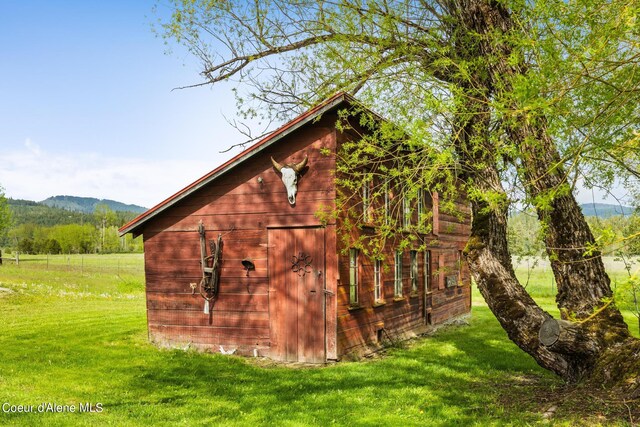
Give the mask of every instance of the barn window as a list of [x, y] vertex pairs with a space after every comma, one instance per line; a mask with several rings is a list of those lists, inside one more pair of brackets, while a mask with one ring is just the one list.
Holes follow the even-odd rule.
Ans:
[[460, 250], [458, 252], [458, 259], [457, 263], [458, 273], [458, 283], [461, 287], [463, 283], [462, 280], [462, 270], [463, 256], [463, 252], [464, 251]]
[[439, 234], [439, 195], [436, 191], [431, 194], [432, 210], [433, 214], [432, 219], [432, 234], [437, 235]]
[[403, 254], [400, 250], [395, 253], [395, 268], [394, 291], [394, 297], [402, 297], [402, 262]]
[[364, 182], [362, 189], [362, 196], [363, 218], [365, 223], [369, 223], [372, 221], [371, 202], [371, 182], [367, 181], [368, 182]]
[[375, 259], [374, 262], [374, 302], [380, 302], [383, 300], [382, 291], [382, 261]]
[[411, 206], [411, 202], [408, 195], [403, 196], [403, 225], [406, 230], [411, 225], [412, 213]]
[[425, 292], [430, 292], [431, 290], [431, 251], [428, 250], [424, 252], [424, 282]]
[[359, 253], [358, 249], [352, 248], [349, 251], [349, 264], [350, 286], [349, 301], [352, 306], [358, 305], [359, 300], [358, 299], [358, 257]]
[[417, 251], [413, 250], [410, 253], [410, 268], [411, 290], [412, 294], [418, 293], [418, 260]]
[[429, 192], [425, 189], [420, 189], [418, 192], [417, 206], [418, 214], [418, 223], [420, 230], [420, 232], [425, 233], [427, 232], [429, 223], [428, 218], [428, 206], [432, 205], [431, 200], [431, 196]]
[[[419, 218], [419, 222], [422, 232], [426, 233], [433, 220], [433, 216], [430, 221], [428, 215], [429, 211], [428, 208], [433, 206], [433, 199], [431, 194], [427, 189], [422, 189], [419, 194], [421, 199], [418, 206], [419, 212], [418, 216]], [[433, 231], [433, 228], [430, 229]]]
[[384, 222], [385, 225], [389, 225], [390, 221], [391, 210], [390, 189], [390, 184], [389, 180], [385, 180], [383, 189], [384, 193], [384, 211], [385, 215]]

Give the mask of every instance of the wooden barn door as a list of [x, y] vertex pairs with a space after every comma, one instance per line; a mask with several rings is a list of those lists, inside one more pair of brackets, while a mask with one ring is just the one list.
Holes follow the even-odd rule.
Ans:
[[270, 332], [271, 336], [272, 357], [279, 360], [313, 363], [325, 363], [325, 241], [323, 228], [288, 228], [286, 229], [268, 229], [268, 264], [270, 280], [269, 291]]

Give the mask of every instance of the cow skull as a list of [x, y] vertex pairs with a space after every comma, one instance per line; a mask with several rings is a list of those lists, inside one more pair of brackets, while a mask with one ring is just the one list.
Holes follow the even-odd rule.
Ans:
[[307, 164], [308, 160], [308, 156], [306, 156], [299, 164], [291, 164], [281, 165], [271, 157], [271, 160], [275, 169], [282, 174], [282, 180], [287, 192], [288, 200], [291, 205], [295, 205], [297, 190], [297, 181], [301, 172]]

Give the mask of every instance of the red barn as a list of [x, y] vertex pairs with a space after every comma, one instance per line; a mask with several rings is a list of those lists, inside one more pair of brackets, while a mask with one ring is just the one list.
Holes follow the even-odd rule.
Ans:
[[[345, 94], [338, 94], [287, 124], [224, 164], [122, 227], [119, 232], [144, 236], [148, 331], [151, 340], [161, 345], [191, 346], [206, 350], [267, 357], [278, 360], [319, 363], [368, 352], [396, 339], [406, 338], [429, 330], [433, 326], [467, 314], [471, 304], [470, 276], [460, 256], [469, 235], [469, 208], [463, 203], [457, 203], [463, 215], [446, 215], [439, 211], [437, 192], [422, 200], [422, 208], [433, 212], [432, 231], [421, 236], [415, 250], [394, 248], [390, 243], [382, 259], [366, 259], [357, 249], [346, 247], [339, 235], [340, 217], [335, 220], [319, 219], [318, 213], [336, 207], [336, 153], [340, 146], [353, 135], [335, 129], [339, 110], [352, 106], [357, 101]], [[297, 194], [288, 193], [283, 183], [287, 178], [297, 182]]]

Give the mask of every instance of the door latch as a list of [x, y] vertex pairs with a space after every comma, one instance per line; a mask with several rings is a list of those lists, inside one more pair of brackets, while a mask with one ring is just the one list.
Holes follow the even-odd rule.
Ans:
[[331, 296], [335, 295], [334, 292], [333, 292], [329, 290], [325, 289], [324, 291], [325, 295], [333, 295]]

